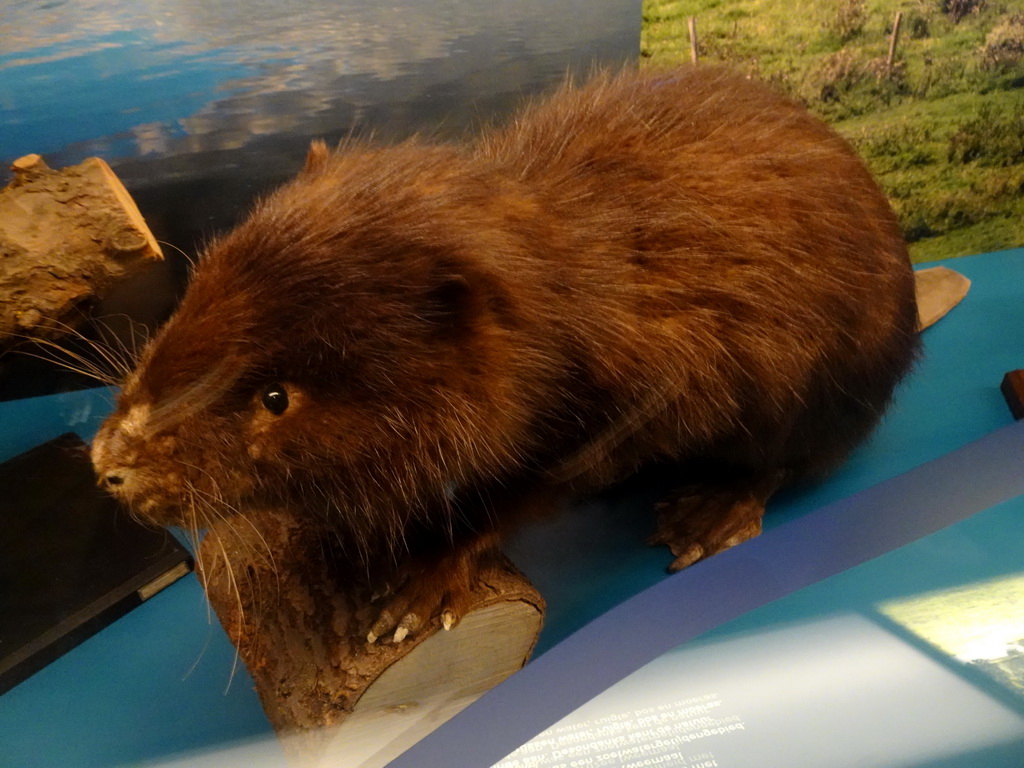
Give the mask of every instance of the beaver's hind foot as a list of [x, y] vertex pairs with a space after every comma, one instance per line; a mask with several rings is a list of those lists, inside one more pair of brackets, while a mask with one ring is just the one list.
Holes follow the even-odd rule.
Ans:
[[647, 541], [654, 545], [667, 545], [675, 558], [667, 569], [671, 572], [676, 572], [696, 562], [756, 536], [761, 532], [766, 502], [782, 482], [782, 472], [774, 472], [759, 476], [695, 483], [679, 488], [657, 505], [657, 532]]

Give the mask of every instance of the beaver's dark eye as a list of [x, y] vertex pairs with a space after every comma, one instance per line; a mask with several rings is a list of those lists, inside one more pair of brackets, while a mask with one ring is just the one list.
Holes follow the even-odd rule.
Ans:
[[263, 405], [267, 410], [276, 415], [280, 415], [288, 408], [289, 402], [288, 395], [286, 389], [279, 384], [274, 384], [267, 387], [263, 392], [261, 399]]

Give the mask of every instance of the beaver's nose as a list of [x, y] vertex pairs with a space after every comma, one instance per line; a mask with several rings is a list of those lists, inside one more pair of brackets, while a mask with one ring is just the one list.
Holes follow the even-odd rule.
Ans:
[[135, 476], [131, 469], [127, 467], [122, 466], [120, 467], [114, 467], [99, 474], [98, 483], [100, 487], [118, 496], [122, 496], [133, 492], [133, 483]]

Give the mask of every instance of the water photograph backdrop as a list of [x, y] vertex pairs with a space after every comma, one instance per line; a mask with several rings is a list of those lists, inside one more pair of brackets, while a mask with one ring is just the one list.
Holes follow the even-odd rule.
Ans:
[[394, 0], [301, 0], [285, 3], [263, 0], [8, 0], [0, 10], [0, 164], [5, 168], [21, 154], [40, 153], [51, 167], [66, 166], [96, 154], [108, 161], [136, 199], [157, 237], [191, 253], [204, 238], [234, 223], [256, 196], [297, 172], [310, 140], [373, 135], [384, 142], [419, 133], [444, 139], [458, 138], [514, 111], [528, 97], [550, 89], [570, 72], [583, 76], [595, 65], [619, 66], [637, 61], [641, 18], [640, 0], [570, 0], [553, 4], [539, 0], [450, 0]]

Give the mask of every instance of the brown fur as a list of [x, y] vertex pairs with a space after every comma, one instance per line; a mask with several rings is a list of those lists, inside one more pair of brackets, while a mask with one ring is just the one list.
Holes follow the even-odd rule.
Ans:
[[[916, 354], [914, 283], [900, 232], [884, 197], [847, 144], [819, 121], [766, 87], [716, 69], [687, 68], [668, 73], [605, 75], [527, 108], [514, 123], [467, 146], [434, 146], [415, 140], [385, 148], [352, 144], [333, 154], [315, 144], [302, 174], [258, 205], [247, 221], [212, 246], [201, 260], [179, 310], [144, 353], [95, 445], [98, 473], [131, 475], [115, 492], [153, 520], [202, 524], [202, 517], [263, 499], [300, 504], [364, 557], [498, 532], [532, 499], [600, 488], [654, 459], [707, 460], [763, 477], [797, 478], [822, 472], [837, 464], [873, 427]], [[276, 416], [261, 405], [261, 392], [274, 381], [288, 389], [290, 407]]]

